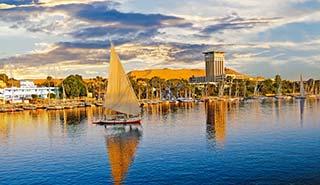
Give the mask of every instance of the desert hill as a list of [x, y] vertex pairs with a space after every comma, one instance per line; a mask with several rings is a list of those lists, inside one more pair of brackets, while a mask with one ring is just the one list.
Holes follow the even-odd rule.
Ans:
[[[142, 78], [151, 79], [151, 78], [156, 76], [166, 80], [171, 79], [184, 79], [189, 80], [189, 78], [193, 76], [196, 77], [205, 76], [205, 70], [203, 69], [171, 69], [165, 68], [163, 69], [155, 69], [139, 70], [135, 70], [128, 73], [128, 76], [136, 79], [138, 78]], [[247, 75], [245, 75], [238, 72], [234, 70], [229, 68], [225, 68], [226, 74], [232, 76], [240, 76], [243, 78], [251, 78]]]
[[[135, 70], [128, 73], [128, 76], [135, 79], [142, 78], [150, 79], [154, 77], [158, 77], [166, 80], [171, 79], [182, 79], [189, 80], [190, 77], [195, 76], [193, 77], [198, 77], [205, 76], [205, 70], [203, 69], [171, 69], [165, 68], [163, 69], [155, 69], [139, 70]], [[225, 69], [227, 76], [232, 76], [237, 78], [238, 79], [248, 79], [259, 80], [263, 80], [263, 78], [261, 77], [252, 77], [229, 68], [225, 68]], [[36, 85], [40, 85], [44, 83], [47, 79], [33, 79], [33, 80]], [[57, 85], [61, 84], [62, 80], [63, 79], [53, 79], [54, 84]], [[93, 79], [84, 79], [85, 82], [88, 82]]]

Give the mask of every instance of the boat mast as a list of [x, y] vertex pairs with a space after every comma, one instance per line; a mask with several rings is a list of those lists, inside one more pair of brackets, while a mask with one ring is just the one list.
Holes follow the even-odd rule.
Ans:
[[254, 96], [257, 96], [258, 84], [258, 83], [257, 81], [254, 89]]
[[10, 68], [9, 66], [11, 81], [11, 94], [12, 92], [11, 97], [11, 101], [13, 102], [11, 102], [13, 105], [14, 101], [14, 97], [13, 82], [13, 78], [14, 80], [13, 75], [13, 70], [12, 72], [13, 68], [13, 64], [12, 66], [11, 62], [10, 60]]
[[243, 97], [246, 97], [247, 89], [246, 82], [244, 80], [244, 86], [243, 93]]
[[280, 96], [282, 95], [281, 88], [282, 90], [282, 82], [279, 82], [277, 91], [277, 95]]
[[236, 83], [236, 88], [235, 97], [238, 97], [239, 95], [239, 84], [237, 80]]
[[67, 101], [66, 100], [65, 96], [66, 98], [66, 95], [64, 85], [64, 81], [62, 81], [62, 85], [63, 95], [63, 102]]
[[229, 97], [233, 96], [232, 95], [232, 90], [233, 80], [232, 78], [229, 86]]
[[302, 77], [302, 73], [300, 76], [300, 96], [303, 97], [305, 96], [304, 83]]

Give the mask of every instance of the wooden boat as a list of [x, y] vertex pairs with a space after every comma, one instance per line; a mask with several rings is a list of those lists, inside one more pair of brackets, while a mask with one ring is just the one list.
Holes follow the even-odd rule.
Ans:
[[19, 107], [15, 108], [14, 109], [15, 112], [20, 112], [24, 111], [24, 109]]
[[8, 107], [3, 110], [6, 112], [20, 112], [24, 111], [24, 109], [19, 107]]
[[282, 83], [281, 81], [278, 85], [277, 95], [275, 97], [276, 100], [287, 100], [293, 98], [291, 96], [287, 96], [282, 94]]
[[36, 106], [32, 105], [27, 105], [22, 107], [24, 108], [22, 109], [27, 110], [35, 110], [38, 108]]
[[98, 120], [93, 122], [95, 124], [112, 125], [119, 124], [123, 125], [128, 124], [140, 124], [141, 120], [139, 115], [141, 111], [140, 104], [138, 99], [134, 91], [131, 83], [124, 70], [119, 57], [115, 50], [114, 46], [111, 43], [110, 57], [110, 61], [108, 83], [105, 102], [103, 107], [114, 112], [126, 115], [122, 118], [116, 114], [114, 119], [107, 118], [108, 116], [104, 114], [104, 118]]
[[288, 100], [292, 98], [291, 96], [282, 95], [279, 95], [275, 96], [275, 99], [280, 100]]
[[103, 103], [99, 102], [95, 102], [95, 106], [100, 107], [104, 106], [103, 105]]
[[41, 104], [37, 104], [36, 107], [36, 109], [46, 109], [47, 107], [46, 106]]
[[50, 105], [45, 109], [48, 110], [62, 110], [65, 108], [63, 106], [55, 105]]
[[8, 107], [4, 110], [7, 112], [15, 112], [17, 110], [13, 107]]
[[86, 104], [83, 102], [81, 102], [77, 104], [77, 107], [81, 108], [82, 107], [86, 107]]
[[6, 111], [7, 113], [6, 108], [0, 108], [0, 113], [5, 113]]
[[141, 124], [141, 118], [139, 117], [136, 117], [132, 118], [125, 118], [109, 119], [102, 119], [94, 122], [94, 124], [103, 125], [118, 125], [135, 124]]
[[178, 102], [187, 103], [194, 102], [194, 99], [192, 98], [178, 98], [177, 100]]
[[89, 102], [85, 102], [85, 107], [92, 107], [93, 105], [93, 104]]
[[63, 108], [66, 109], [71, 109], [76, 108], [72, 105], [64, 105]]

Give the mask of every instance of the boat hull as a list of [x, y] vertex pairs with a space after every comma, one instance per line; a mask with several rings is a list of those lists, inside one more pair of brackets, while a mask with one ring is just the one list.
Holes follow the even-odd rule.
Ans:
[[141, 124], [141, 119], [136, 119], [134, 120], [102, 120], [94, 121], [93, 124], [102, 125], [126, 125], [137, 124]]

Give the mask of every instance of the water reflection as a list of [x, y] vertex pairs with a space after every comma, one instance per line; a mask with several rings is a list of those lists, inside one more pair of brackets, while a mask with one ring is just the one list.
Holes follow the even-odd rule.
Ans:
[[[302, 179], [300, 185], [306, 179], [318, 179], [319, 165], [314, 162], [319, 161], [320, 151], [319, 133], [320, 129], [319, 120], [320, 100], [309, 100], [301, 101], [287, 101], [260, 103], [259, 101], [239, 103], [218, 102], [194, 104], [176, 104], [152, 105], [146, 107], [142, 122], [144, 126], [143, 141], [141, 130], [121, 130], [104, 136], [104, 128], [91, 124], [91, 120], [102, 114], [101, 108], [76, 109], [61, 111], [50, 111], [40, 110], [0, 114], [0, 184], [31, 184], [36, 181], [44, 180], [38, 183], [55, 184], [88, 184], [92, 182], [99, 184], [109, 184], [113, 180], [115, 184], [120, 184], [125, 182], [138, 184], [149, 183], [159, 183], [182, 184], [186, 182], [190, 184], [199, 184], [207, 182], [212, 179], [221, 184], [278, 184], [282, 182], [286, 184], [295, 183], [297, 179]], [[199, 173], [203, 168], [209, 173]], [[106, 168], [111, 170], [106, 174]], [[304, 128], [299, 128], [302, 123]], [[164, 172], [170, 172], [163, 176]], [[136, 158], [138, 151], [139, 159]]]
[[207, 127], [206, 126], [207, 136], [208, 140], [212, 141], [219, 146], [223, 146], [225, 140], [226, 134], [226, 118], [227, 106], [228, 106], [226, 102], [218, 101], [214, 102], [206, 103]]
[[113, 179], [115, 184], [122, 184], [125, 178], [129, 168], [131, 165], [134, 159], [139, 142], [142, 136], [141, 128], [122, 127], [120, 128], [113, 128], [111, 131], [109, 127], [105, 130], [109, 133], [106, 133], [105, 140], [109, 161]]
[[7, 143], [9, 139], [9, 135], [10, 131], [9, 123], [0, 123], [0, 142], [4, 144], [8, 144]]
[[300, 110], [300, 122], [302, 128], [303, 125], [303, 119], [304, 113], [305, 99], [301, 99], [299, 102], [300, 106], [299, 104]]
[[152, 115], [168, 115], [169, 113], [173, 113], [177, 112], [178, 109], [183, 109], [187, 110], [192, 108], [196, 105], [195, 104], [194, 102], [176, 103], [174, 103], [164, 102], [166, 103], [152, 104], [145, 106], [144, 113], [146, 113]]
[[154, 104], [150, 104], [145, 106], [143, 110], [143, 114], [141, 114], [149, 120], [147, 121], [161, 120], [166, 121], [164, 122], [169, 123], [175, 118], [176, 114], [177, 113], [181, 111], [188, 112], [194, 111], [193, 108], [194, 108], [196, 103], [192, 102], [177, 103], [167, 102], [163, 102], [165, 103]]

